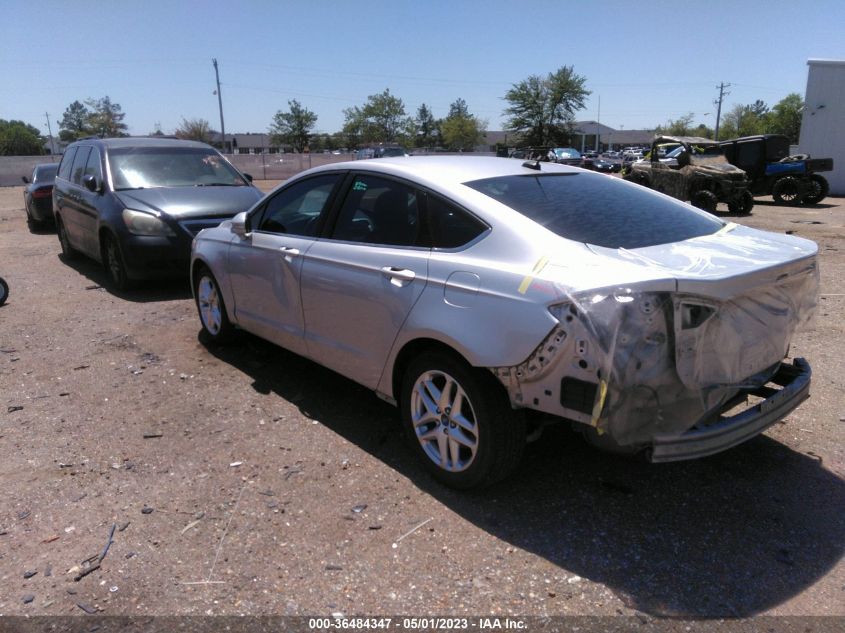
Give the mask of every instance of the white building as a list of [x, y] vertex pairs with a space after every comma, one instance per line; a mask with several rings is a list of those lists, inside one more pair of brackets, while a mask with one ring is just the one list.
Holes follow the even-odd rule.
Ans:
[[799, 145], [800, 152], [809, 154], [814, 158], [833, 158], [835, 170], [821, 174], [830, 182], [830, 194], [835, 195], [845, 195], [845, 60], [810, 59], [807, 63], [809, 67], [804, 109], [802, 117]]

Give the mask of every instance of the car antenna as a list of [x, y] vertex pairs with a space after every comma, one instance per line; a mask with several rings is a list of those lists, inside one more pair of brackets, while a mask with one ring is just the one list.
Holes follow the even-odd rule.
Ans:
[[539, 159], [534, 161], [526, 161], [522, 163], [522, 166], [531, 169], [540, 171], [541, 169], [540, 163]]

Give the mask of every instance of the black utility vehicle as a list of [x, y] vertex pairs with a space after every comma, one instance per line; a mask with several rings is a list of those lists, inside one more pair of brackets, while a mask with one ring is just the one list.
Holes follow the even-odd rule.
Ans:
[[750, 191], [755, 196], [772, 195], [776, 203], [789, 205], [806, 204], [817, 204], [828, 195], [829, 188], [827, 180], [817, 172], [833, 170], [833, 158], [812, 159], [809, 155], [801, 154], [789, 156], [789, 138], [783, 135], [770, 134], [765, 135], [744, 137], [720, 142], [723, 151], [729, 162], [745, 171], [750, 179]]

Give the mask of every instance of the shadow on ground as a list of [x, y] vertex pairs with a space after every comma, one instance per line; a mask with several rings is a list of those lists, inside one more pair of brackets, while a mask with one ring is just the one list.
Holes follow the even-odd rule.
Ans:
[[66, 265], [72, 268], [89, 280], [91, 284], [86, 286], [86, 290], [98, 291], [100, 290], [108, 292], [114, 296], [128, 301], [141, 303], [177, 300], [183, 300], [192, 297], [189, 281], [186, 273], [184, 278], [178, 277], [172, 279], [148, 281], [136, 281], [131, 290], [123, 291], [115, 290], [111, 285], [107, 276], [101, 264], [81, 255], [69, 258], [60, 253], [59, 259]]
[[586, 446], [574, 433], [561, 427], [548, 430], [541, 441], [530, 446], [519, 470], [508, 481], [481, 492], [458, 493], [437, 485], [426, 474], [405, 443], [395, 409], [355, 383], [298, 356], [245, 334], [224, 348], [199, 337], [212, 354], [250, 376], [257, 392], [277, 395], [296, 404], [302, 412], [401, 473], [452, 510], [494, 536], [545, 559], [568, 572], [608, 586], [630, 608], [660, 616], [747, 617], [778, 605], [814, 584], [838, 562], [845, 549], [845, 482], [822, 467], [818, 458], [797, 452], [763, 435], [723, 454], [696, 461], [657, 465], [602, 454]]

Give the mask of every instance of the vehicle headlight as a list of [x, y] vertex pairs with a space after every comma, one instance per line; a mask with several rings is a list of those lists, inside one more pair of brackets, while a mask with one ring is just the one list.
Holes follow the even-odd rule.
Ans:
[[175, 237], [175, 234], [169, 226], [159, 218], [151, 214], [130, 209], [124, 209], [122, 213], [123, 220], [129, 232], [135, 235]]

